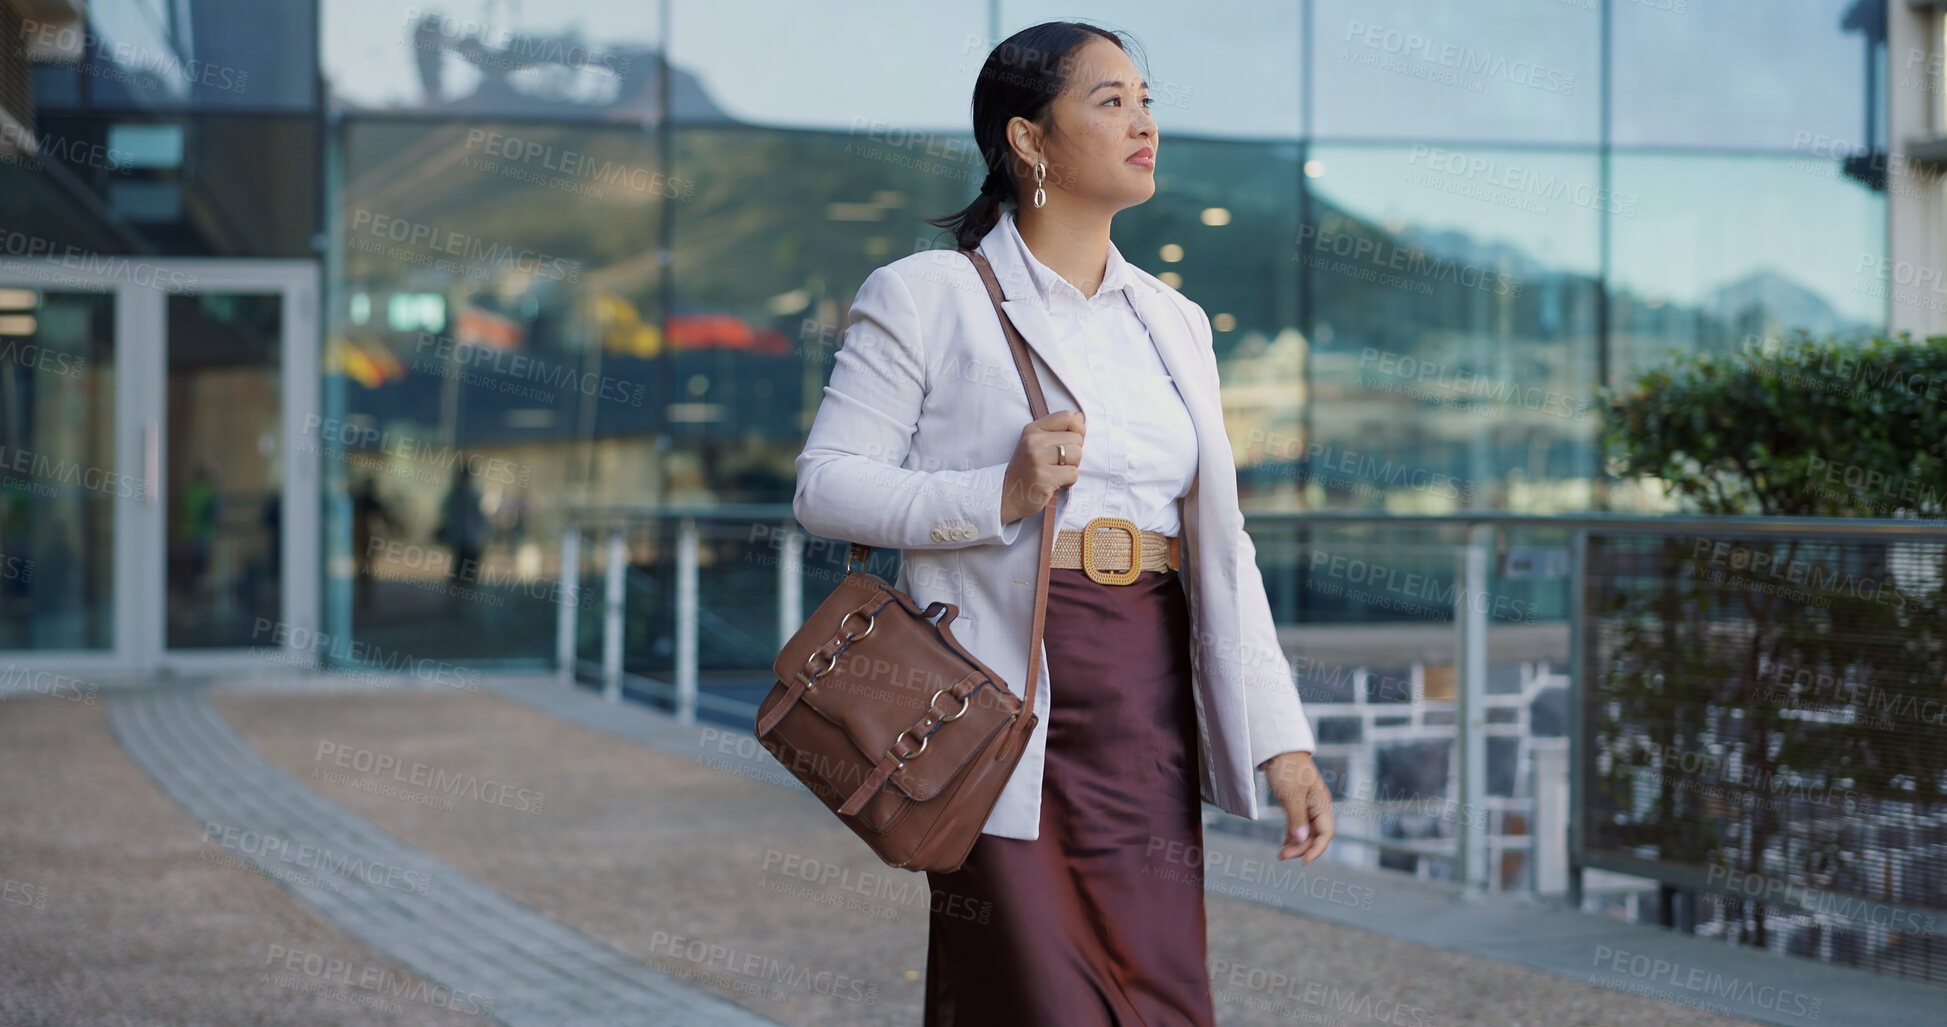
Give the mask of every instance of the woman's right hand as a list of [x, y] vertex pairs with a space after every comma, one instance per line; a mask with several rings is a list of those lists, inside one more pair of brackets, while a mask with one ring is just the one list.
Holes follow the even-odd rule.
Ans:
[[1082, 412], [1074, 410], [1064, 410], [1051, 413], [1025, 426], [1004, 478], [1001, 519], [1004, 524], [1032, 514], [1045, 507], [1058, 488], [1075, 483], [1079, 475], [1084, 429]]

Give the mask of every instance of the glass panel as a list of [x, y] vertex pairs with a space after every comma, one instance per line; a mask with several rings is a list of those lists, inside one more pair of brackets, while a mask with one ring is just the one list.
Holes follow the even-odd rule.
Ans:
[[[323, 0], [322, 58], [333, 104], [366, 110], [424, 110], [453, 116], [654, 121], [659, 107], [659, 0], [623, 3], [612, 0], [552, 0], [546, 3], [504, 3], [491, 0], [428, 6], [388, 0]], [[805, 45], [802, 39], [784, 40], [779, 48], [754, 48], [748, 34], [762, 25], [738, 5], [700, 4], [724, 20], [719, 30], [738, 53], [740, 70], [748, 73], [774, 67], [775, 49]], [[672, 76], [673, 107], [692, 116], [713, 107], [692, 75], [678, 68]], [[803, 92], [787, 80], [765, 78], [778, 91]]]
[[114, 435], [116, 391], [113, 294], [52, 292], [0, 287], [0, 650], [60, 650], [105, 649], [113, 646], [113, 524], [116, 499], [139, 499], [141, 484], [116, 469]]
[[[664, 406], [661, 217], [665, 203], [724, 215], [722, 222], [772, 241], [787, 237], [777, 221], [755, 215], [768, 198], [810, 177], [803, 167], [759, 160], [716, 190], [664, 171], [654, 137], [631, 125], [390, 121], [349, 125], [343, 233], [345, 284], [329, 342], [346, 379], [344, 410], [327, 411], [318, 436], [300, 443], [320, 451], [333, 441], [346, 448], [344, 475], [355, 515], [351, 541], [360, 576], [353, 592], [354, 637], [379, 652], [474, 662], [551, 660], [558, 590], [553, 586], [562, 509], [582, 501], [645, 502], [661, 495], [663, 463], [656, 436]], [[701, 312], [670, 324], [687, 373], [714, 371], [717, 348], [790, 347], [771, 327]], [[744, 276], [768, 274], [767, 261], [745, 260], [735, 267]], [[715, 394], [691, 395], [686, 410], [705, 413]]]
[[316, 5], [304, 0], [95, 0], [87, 5], [87, 29], [25, 22], [23, 32], [49, 54], [35, 80], [52, 88], [38, 99], [41, 106], [109, 110], [300, 110], [314, 106], [316, 93]]
[[1302, 468], [1313, 505], [1434, 512], [1475, 507], [1543, 512], [1589, 507], [1597, 419], [1588, 410], [1596, 380], [1595, 352], [1600, 211], [1633, 203], [1630, 196], [1604, 193], [1593, 155], [1477, 148], [1315, 146], [1306, 167], [1313, 198], [1296, 250], [1317, 308], [1313, 335], [1311, 436], [1283, 451]]
[[258, 619], [281, 620], [282, 454], [282, 296], [236, 292], [206, 292], [191, 296], [173, 295], [167, 299], [167, 415], [165, 452], [167, 517], [167, 645], [173, 648], [269, 646], [273, 640], [253, 627]]
[[[37, 128], [43, 149], [36, 165], [60, 164], [69, 182], [34, 190], [51, 194], [51, 203], [8, 204], [9, 227], [32, 231], [51, 240], [109, 254], [160, 253], [172, 256], [314, 257], [320, 174], [317, 125], [305, 118], [231, 115], [159, 119], [146, 116], [56, 115], [44, 113]], [[0, 197], [12, 198], [14, 183], [34, 189], [33, 180], [53, 177], [40, 170], [0, 164]]]
[[1856, 336], [1885, 329], [1888, 285], [1895, 285], [1895, 297], [1924, 303], [1926, 297], [1893, 284], [1883, 265], [1887, 250], [1885, 197], [1840, 174], [1836, 162], [1785, 156], [1618, 155], [1613, 158], [1613, 179], [1618, 195], [1639, 197], [1637, 217], [1612, 217], [1610, 303], [1612, 371], [1621, 381], [1663, 361], [1672, 347], [1687, 352], [1743, 353], [1746, 340], [1784, 339], [1797, 327], [1818, 335]]
[[[1036, 0], [1000, 0], [1002, 37], [1044, 20], [1081, 20], [1134, 36], [1133, 60], [1150, 84], [1151, 111], [1165, 140], [1171, 132], [1250, 138], [1295, 138], [1302, 130], [1302, 5], [1285, 0], [1238, 0], [1222, 5], [1223, 29], [1213, 30], [1211, 10], [1195, 5], [1154, 0], [1071, 4]], [[956, 47], [957, 68], [949, 83], [961, 92], [954, 127], [970, 132], [969, 107], [973, 78], [987, 54], [1000, 40], [977, 39], [962, 55]]]
[[916, 4], [902, 0], [853, 0], [839, 9], [795, 0], [748, 0], [739, 3], [677, 2], [671, 10], [671, 49], [675, 80], [689, 86], [690, 98], [672, 87], [676, 122], [752, 122], [771, 125], [849, 130], [869, 138], [882, 133], [901, 135], [918, 127], [969, 132], [971, 84], [987, 51], [988, 3]]
[[1317, 84], [1313, 131], [1317, 137], [1384, 140], [1471, 139], [1510, 142], [1596, 143], [1599, 133], [1601, 19], [1595, 3], [1522, 0], [1474, 0], [1465, 4], [1429, 4], [1415, 0], [1316, 0], [1312, 33]]
[[1885, 61], [1884, 5], [1853, 0], [1794, 0], [1787, 13], [1773, 0], [1723, 0], [1683, 3], [1676, 0], [1613, 2], [1613, 142], [1617, 145], [1687, 146], [1733, 149], [1795, 150], [1807, 153], [1853, 152], [1871, 141], [1885, 149], [1884, 105], [1875, 114], [1870, 99], [1879, 91], [1869, 53]]

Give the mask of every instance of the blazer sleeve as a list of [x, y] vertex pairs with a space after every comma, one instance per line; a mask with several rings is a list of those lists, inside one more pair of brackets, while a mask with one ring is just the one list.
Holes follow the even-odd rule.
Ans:
[[[1315, 750], [1315, 737], [1297, 690], [1295, 675], [1279, 641], [1264, 582], [1257, 561], [1254, 541], [1244, 526], [1241, 506], [1235, 519], [1237, 533], [1235, 579], [1238, 591], [1240, 635], [1233, 653], [1242, 665], [1251, 764], [1256, 768], [1283, 752]], [[1198, 304], [1190, 303], [1200, 321], [1199, 334], [1212, 383], [1219, 383], [1209, 319]], [[1235, 475], [1235, 467], [1224, 470]]]
[[794, 516], [805, 529], [823, 537], [898, 549], [947, 549], [997, 542], [1011, 545], [1025, 518], [1003, 524], [1001, 510], [1007, 462], [971, 469], [926, 469], [905, 467], [929, 390], [928, 369], [917, 306], [901, 275], [884, 265], [862, 282], [850, 309], [845, 334], [804, 447], [795, 462]]

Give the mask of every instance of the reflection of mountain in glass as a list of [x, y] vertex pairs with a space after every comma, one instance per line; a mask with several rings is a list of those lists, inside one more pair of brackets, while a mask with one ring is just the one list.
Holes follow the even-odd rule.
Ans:
[[[1472, 506], [1536, 511], [1588, 508], [1596, 462], [1596, 419], [1589, 406], [1602, 375], [1597, 346], [1602, 296], [1597, 276], [1550, 267], [1520, 247], [1455, 230], [1386, 225], [1314, 195], [1314, 222], [1300, 236], [1298, 257], [1316, 298], [1311, 370], [1311, 438], [1259, 461], [1240, 455], [1241, 473], [1261, 505], [1444, 509]], [[1769, 270], [1723, 285], [1694, 306], [1618, 292], [1609, 296], [1609, 372], [1622, 378], [1667, 359], [1668, 352], [1735, 352], [1747, 336], [1781, 337], [1794, 328], [1845, 335], [1869, 334], [1875, 328], [1846, 319], [1812, 288]]]

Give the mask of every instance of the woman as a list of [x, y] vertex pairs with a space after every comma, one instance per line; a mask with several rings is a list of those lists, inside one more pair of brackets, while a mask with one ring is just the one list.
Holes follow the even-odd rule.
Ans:
[[1280, 858], [1317, 859], [1333, 836], [1330, 796], [1311, 761], [1313, 738], [1280, 648], [1238, 500], [1207, 316], [1172, 288], [1123, 260], [1109, 239], [1112, 215], [1153, 196], [1157, 133], [1144, 84], [1115, 34], [1083, 23], [1051, 22], [1016, 33], [988, 56], [973, 95], [974, 132], [989, 171], [979, 197], [957, 215], [935, 220], [989, 260], [1006, 296], [1003, 308], [1031, 348], [1050, 414], [1034, 421], [1000, 324], [975, 267], [959, 252], [921, 251], [874, 271], [856, 294], [844, 342], [797, 468], [796, 517], [811, 532], [904, 551], [898, 584], [921, 603], [955, 602], [954, 635], [1019, 693], [1024, 686], [1043, 517], [1053, 496], [1057, 530], [1036, 696], [1037, 728], [961, 870], [933, 874], [925, 1014], [928, 1027], [1213, 1024], [1205, 945], [1200, 799], [1255, 820], [1260, 767], [1289, 820]]

